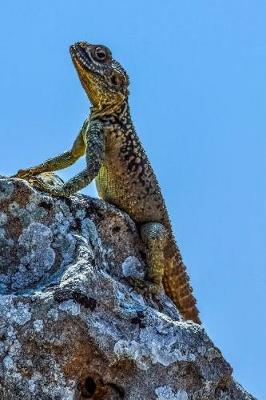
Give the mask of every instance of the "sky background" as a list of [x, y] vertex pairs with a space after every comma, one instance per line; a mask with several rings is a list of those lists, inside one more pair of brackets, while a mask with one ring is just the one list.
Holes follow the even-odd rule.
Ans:
[[[157, 174], [171, 217], [175, 234], [190, 274], [201, 315], [208, 333], [233, 367], [235, 376], [245, 388], [261, 399], [266, 399], [265, 373], [266, 301], [266, 156], [266, 4], [265, 0], [236, 0], [166, 1], [70, 0], [20, 1], [1, 1], [0, 10], [0, 174], [12, 175], [19, 169], [34, 165], [69, 148], [87, 114], [89, 104], [77, 77], [68, 53], [68, 48], [73, 42], [83, 40], [109, 46], [115, 56], [127, 69], [131, 79], [130, 103], [136, 128]], [[62, 171], [61, 176], [68, 179], [83, 168], [84, 160], [69, 169]], [[83, 192], [91, 195], [97, 195], [93, 184]]]

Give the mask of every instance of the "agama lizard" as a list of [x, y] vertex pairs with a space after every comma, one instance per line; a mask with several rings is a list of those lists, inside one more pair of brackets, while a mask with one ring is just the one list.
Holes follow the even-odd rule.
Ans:
[[148, 266], [147, 279], [152, 282], [154, 287], [159, 289], [163, 286], [166, 292], [173, 300], [185, 319], [191, 320], [201, 324], [187, 273], [174, 238], [165, 204], [156, 177], [132, 123], [128, 101], [128, 94], [129, 78], [122, 66], [113, 58], [110, 50], [102, 45], [93, 45], [86, 42], [80, 42], [70, 46], [70, 53], [82, 85], [92, 105], [89, 116], [85, 121], [71, 149], [56, 157], [52, 158], [37, 166], [27, 169], [18, 171], [17, 177], [28, 179], [32, 176], [49, 171], [53, 171], [68, 167], [85, 154], [87, 165], [86, 169], [67, 182], [59, 190], [42, 183], [43, 189], [56, 196], [68, 196], [87, 186], [95, 177], [98, 194], [101, 198], [115, 205], [129, 214], [139, 227], [140, 233], [147, 249], [147, 262]]

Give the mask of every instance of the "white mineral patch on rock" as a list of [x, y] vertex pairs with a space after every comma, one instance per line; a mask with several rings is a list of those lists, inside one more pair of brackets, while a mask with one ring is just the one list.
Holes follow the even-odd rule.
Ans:
[[75, 316], [79, 314], [80, 314], [80, 305], [74, 301], [73, 300], [69, 300], [64, 302], [59, 305], [59, 309], [67, 312]]
[[125, 277], [134, 277], [138, 279], [144, 279], [145, 273], [144, 269], [140, 262], [138, 258], [134, 256], [130, 256], [126, 258], [122, 264], [122, 270]]
[[8, 298], [6, 303], [5, 308], [8, 309], [7, 313], [7, 317], [13, 322], [21, 326], [25, 324], [29, 321], [31, 320], [31, 315], [30, 308], [29, 304], [21, 302], [18, 302], [16, 307], [13, 304], [13, 302], [11, 297]]
[[36, 332], [41, 332], [43, 329], [43, 320], [35, 320], [33, 323], [34, 328]]
[[157, 396], [157, 400], [188, 400], [188, 396], [185, 390], [180, 390], [175, 393], [173, 391], [171, 387], [169, 386], [162, 386], [155, 389], [155, 392]]
[[7, 221], [7, 217], [6, 213], [0, 212], [0, 226], [4, 225]]
[[49, 310], [47, 314], [48, 318], [53, 319], [51, 320], [57, 321], [58, 319], [58, 310], [54, 308], [53, 308]]
[[14, 190], [14, 186], [12, 181], [10, 180], [4, 179], [0, 179], [0, 201], [7, 200], [10, 198]]
[[9, 369], [13, 369], [14, 367], [14, 363], [11, 357], [10, 356], [6, 356], [5, 358], [4, 356], [3, 363], [4, 367], [9, 370]]

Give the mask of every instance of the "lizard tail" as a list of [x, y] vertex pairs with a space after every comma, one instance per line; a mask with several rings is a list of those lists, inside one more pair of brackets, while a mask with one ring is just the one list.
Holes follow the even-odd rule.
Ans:
[[193, 295], [189, 280], [189, 276], [188, 275], [180, 253], [178, 248], [176, 247], [173, 257], [166, 257], [166, 266], [164, 275], [163, 280], [163, 285], [165, 289], [166, 294], [171, 298], [176, 305], [178, 309], [186, 320], [191, 320], [198, 324], [201, 324], [201, 321], [199, 317], [199, 312], [196, 306], [196, 300]]

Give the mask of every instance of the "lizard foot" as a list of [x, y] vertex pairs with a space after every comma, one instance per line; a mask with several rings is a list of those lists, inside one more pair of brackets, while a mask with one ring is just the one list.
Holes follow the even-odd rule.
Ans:
[[29, 182], [38, 189], [46, 192], [52, 195], [52, 196], [61, 197], [69, 197], [69, 195], [64, 191], [64, 187], [63, 185], [60, 187], [56, 187], [56, 188], [51, 185], [44, 182], [40, 179], [39, 178], [34, 176]]
[[128, 277], [128, 280], [133, 287], [139, 292], [143, 295], [147, 297], [152, 299], [154, 295], [155, 296], [165, 291], [162, 284], [155, 283], [147, 280], [142, 280], [135, 277]]
[[28, 180], [32, 177], [33, 177], [39, 173], [41, 172], [38, 169], [34, 168], [30, 168], [26, 169], [21, 169], [14, 175], [10, 177], [16, 178], [20, 178], [23, 179]]
[[44, 191], [52, 195], [52, 196], [61, 197], [69, 197], [67, 193], [64, 190], [64, 186], [56, 187], [48, 183], [44, 182], [42, 178], [35, 175], [31, 175], [29, 172], [26, 176], [25, 174], [22, 179], [24, 179], [28, 181], [32, 186], [42, 191]]

